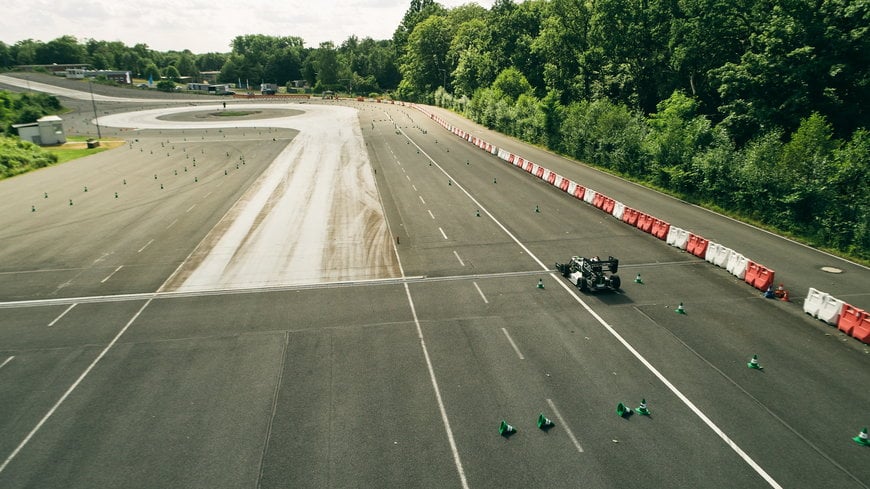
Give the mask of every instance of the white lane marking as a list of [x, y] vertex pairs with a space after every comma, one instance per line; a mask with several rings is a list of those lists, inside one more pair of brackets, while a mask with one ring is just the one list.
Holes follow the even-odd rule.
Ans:
[[406, 176], [407, 180], [410, 182], [411, 180], [409, 176], [407, 174]]
[[465, 265], [463, 261], [459, 255], [457, 251], [454, 250], [453, 252], [455, 256], [461, 265], [462, 266], [464, 267]]
[[218, 182], [215, 187], [217, 188], [222, 186], [224, 182], [222, 179], [220, 182], [219, 180], [219, 184]]
[[185, 212], [188, 213], [195, 208], [197, 204], [194, 203], [194, 204], [189, 207]]
[[556, 407], [554, 403], [551, 399], [546, 399], [547, 402], [560, 424], [560, 426], [564, 428], [570, 439], [580, 453], [583, 453], [584, 451], [582, 447], [577, 440], [572, 431]]
[[154, 242], [154, 239], [151, 239], [142, 247], [136, 252], [139, 253], [140, 253], [145, 250], [148, 246]]
[[122, 268], [123, 268], [123, 265], [120, 265], [111, 273], [102, 280], [101, 279], [101, 283], [105, 283], [107, 281], [116, 273]]
[[0, 368], [2, 368], [10, 362], [16, 357], [14, 356], [9, 356], [1, 365], [0, 363]]
[[434, 220], [435, 218], [434, 214], [430, 211], [432, 210], [428, 210], [428, 212], [431, 218]]
[[211, 191], [207, 193], [203, 198], [204, 199], [208, 198], [213, 192]]
[[64, 402], [96, 365], [108, 352], [151, 302], [153, 298], [149, 298], [104, 349], [100, 353], [68, 389], [64, 393], [61, 397], [40, 420], [37, 424], [18, 445], [0, 466], [0, 474], [4, 471], [12, 461], [29, 442], [60, 406]]
[[412, 187], [414, 191], [418, 191], [418, 190], [415, 185], [412, 184]]
[[473, 282], [474, 287], [476, 288], [479, 294], [482, 298], [484, 302], [484, 303], [488, 304], [489, 302], [488, 300], [477, 283], [478, 282]]
[[48, 324], [48, 327], [52, 327], [54, 325], [62, 318], [72, 309], [77, 305], [77, 303], [73, 303], [68, 307], [58, 316]]
[[[616, 339], [698, 417], [759, 475], [772, 487], [776, 489], [782, 489], [781, 485], [775, 480], [756, 462], [745, 452], [726, 434], [650, 363], [629, 343], [620, 335], [570, 288], [566, 285], [564, 281], [551, 272], [550, 276], [557, 282], [601, 324]], [[455, 181], [434, 159], [405, 134], [406, 138], [419, 149], [422, 154], [447, 177], [484, 213], [498, 226], [543, 269], [547, 271], [551, 270], [462, 186]]]
[[420, 196], [418, 195], [419, 200], [425, 205], [426, 203], [424, 199]]
[[520, 360], [524, 360], [525, 358], [511, 337], [506, 329], [507, 328], [502, 327], [501, 329], [512, 347], [518, 356]]
[[449, 239], [448, 238], [446, 234], [442, 228], [440, 227], [439, 226], [439, 231], [440, 231], [445, 240]]
[[417, 333], [424, 356], [430, 378], [435, 394], [442, 421], [445, 428], [453, 457], [460, 479], [461, 484], [463, 489], [469, 489], [469, 487], [449, 421], [430, 357], [423, 335], [422, 330], [410, 292], [408, 284], [406, 282], [404, 286], [415, 324], [416, 325]]
[[178, 221], [178, 219], [176, 219], [172, 221], [165, 229], [168, 229], [175, 225]]

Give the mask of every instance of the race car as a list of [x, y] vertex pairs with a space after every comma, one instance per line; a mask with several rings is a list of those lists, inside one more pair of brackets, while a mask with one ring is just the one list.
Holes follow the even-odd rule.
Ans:
[[[596, 256], [588, 258], [573, 256], [568, 263], [555, 263], [556, 269], [582, 292], [595, 292], [603, 290], [618, 290], [622, 282], [617, 274], [619, 260], [611, 256], [606, 260], [601, 260]], [[610, 272], [610, 276], [606, 274], [605, 269]]]

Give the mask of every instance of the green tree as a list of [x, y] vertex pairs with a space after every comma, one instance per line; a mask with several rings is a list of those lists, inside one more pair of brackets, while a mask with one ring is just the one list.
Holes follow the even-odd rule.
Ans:
[[161, 72], [155, 63], [151, 62], [144, 67], [143, 74], [144, 78], [153, 80], [155, 82], [159, 81], [161, 76]]
[[497, 93], [508, 98], [513, 103], [522, 95], [533, 95], [533, 89], [524, 75], [516, 67], [511, 67], [504, 70], [498, 75], [493, 83], [492, 88]]
[[163, 76], [172, 82], [176, 82], [180, 81], [181, 76], [178, 69], [174, 65], [170, 65], [163, 70]]

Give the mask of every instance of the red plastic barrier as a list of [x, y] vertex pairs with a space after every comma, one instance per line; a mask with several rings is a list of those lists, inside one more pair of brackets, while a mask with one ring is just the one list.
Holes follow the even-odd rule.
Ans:
[[516, 161], [515, 160], [516, 156], [515, 155], [511, 153], [510, 155], [509, 153], [508, 162], [512, 164]]
[[866, 321], [870, 325], [870, 320], [866, 311], [855, 307], [849, 304], [844, 303], [840, 315], [837, 328], [847, 334], [854, 336], [854, 330]]
[[653, 222], [653, 217], [639, 211], [639, 215], [637, 223], [637, 227], [645, 232], [649, 233], [651, 230]]
[[582, 185], [577, 184], [573, 194], [576, 198], [581, 200], [584, 198], [585, 192], [585, 187], [581, 186]]
[[687, 252], [688, 252], [698, 257], [703, 258], [705, 257], [709, 241], [697, 235], [691, 234], [690, 233], [689, 238], [687, 245]]
[[524, 170], [530, 173], [532, 172], [533, 167], [533, 163], [530, 161], [526, 160], [525, 163]]
[[600, 209], [602, 208], [603, 200], [606, 198], [600, 193], [596, 193], [596, 194], [593, 199], [592, 204], [595, 207]]
[[525, 161], [522, 157], [518, 156], [517, 156], [514, 162], [515, 166], [517, 166], [521, 168], [524, 166]]
[[758, 277], [761, 267], [761, 266], [751, 261], [747, 261], [747, 268], [745, 273], [744, 280], [748, 284], [753, 285]]
[[559, 188], [563, 191], [567, 192], [570, 184], [572, 182], [568, 179], [563, 177]]
[[623, 220], [628, 224], [632, 226], [636, 226], [639, 216], [639, 211], [632, 209], [626, 208], [626, 211], [624, 215], [628, 213], [628, 218]]
[[543, 167], [538, 167], [536, 174], [536, 175], [538, 178], [542, 178], [545, 170]]
[[863, 343], [870, 344], [870, 313], [865, 312], [865, 315], [860, 323], [856, 324], [851, 334], [853, 337], [863, 342]]
[[670, 224], [654, 217], [652, 228], [650, 233], [660, 239], [665, 240], [667, 236], [668, 232], [670, 228]]
[[606, 198], [604, 205], [602, 208], [603, 211], [608, 214], [612, 214], [615, 206], [616, 201], [614, 199]]
[[552, 184], [551, 185], [555, 183], [556, 178], [556, 174], [555, 173], [551, 171], [547, 179], [548, 183]]
[[763, 266], [759, 265], [758, 275], [755, 280], [753, 285], [757, 290], [765, 291], [773, 284], [774, 280], [775, 273], [774, 271]]

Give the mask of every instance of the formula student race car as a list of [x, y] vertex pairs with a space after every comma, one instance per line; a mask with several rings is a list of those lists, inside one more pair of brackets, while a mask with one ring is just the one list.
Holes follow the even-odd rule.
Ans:
[[[611, 256], [606, 260], [602, 260], [597, 257], [588, 258], [573, 256], [567, 264], [555, 263], [556, 269], [582, 292], [595, 292], [608, 289], [618, 290], [622, 282], [617, 274], [619, 260]], [[609, 271], [610, 275], [606, 274], [605, 269]]]

